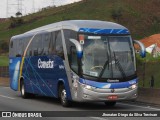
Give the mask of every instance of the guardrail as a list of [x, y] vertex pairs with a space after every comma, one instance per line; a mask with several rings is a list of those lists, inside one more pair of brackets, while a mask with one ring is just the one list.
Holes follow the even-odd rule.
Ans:
[[138, 91], [138, 97], [137, 101], [147, 103], [155, 104], [159, 104], [160, 106], [160, 89], [152, 88], [139, 88]]
[[1, 66], [0, 69], [0, 77], [9, 77], [9, 67], [7, 66]]

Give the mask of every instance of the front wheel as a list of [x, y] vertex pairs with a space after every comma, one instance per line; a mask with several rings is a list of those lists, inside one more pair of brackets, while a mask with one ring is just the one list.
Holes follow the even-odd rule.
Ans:
[[104, 103], [106, 104], [104, 105], [111, 107], [116, 105], [116, 101], [109, 101]]
[[34, 94], [28, 93], [27, 93], [25, 88], [24, 81], [21, 81], [20, 88], [20, 90], [22, 98], [27, 99], [25, 98], [34, 97]]
[[61, 85], [59, 88], [60, 96], [60, 98], [62, 106], [67, 107], [69, 107], [71, 104], [69, 100], [67, 100], [67, 96], [65, 87], [63, 86], [65, 85]]
[[26, 92], [24, 84], [24, 81], [21, 81], [20, 90], [22, 98], [28, 98], [28, 94]]

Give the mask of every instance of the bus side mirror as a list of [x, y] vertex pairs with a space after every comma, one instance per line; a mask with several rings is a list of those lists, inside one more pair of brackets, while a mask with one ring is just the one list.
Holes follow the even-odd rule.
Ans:
[[82, 48], [80, 44], [77, 40], [73, 39], [70, 39], [71, 42], [75, 45], [77, 53], [77, 57], [81, 59], [83, 55], [83, 53]]
[[142, 58], [146, 57], [146, 49], [143, 43], [137, 40], [134, 40], [134, 43], [139, 45], [141, 50], [140, 51], [140, 55]]

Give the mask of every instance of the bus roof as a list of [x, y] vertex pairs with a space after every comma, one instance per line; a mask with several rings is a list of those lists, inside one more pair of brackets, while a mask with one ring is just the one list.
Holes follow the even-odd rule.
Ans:
[[103, 21], [95, 20], [69, 20], [67, 21], [63, 21], [55, 23], [54, 23], [37, 28], [29, 31], [23, 34], [17, 36], [13, 36], [16, 37], [21, 36], [32, 35], [38, 32], [46, 32], [44, 31], [49, 32], [54, 31], [62, 29], [69, 29], [79, 32], [89, 33], [102, 34], [129, 34], [129, 33], [128, 29], [123, 26], [116, 23]]

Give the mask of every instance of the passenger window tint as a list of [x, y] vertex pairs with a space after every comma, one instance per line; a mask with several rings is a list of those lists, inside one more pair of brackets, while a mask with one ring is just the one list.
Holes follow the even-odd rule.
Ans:
[[71, 63], [70, 63], [72, 70], [74, 70], [77, 74], [78, 70], [78, 65], [77, 60], [76, 47], [75, 46], [71, 46], [70, 50], [71, 48]]
[[77, 41], [77, 32], [73, 31], [74, 30], [69, 30], [65, 29], [64, 31], [65, 41], [67, 49], [67, 53], [70, 66], [72, 69], [73, 70], [78, 73], [78, 69], [77, 56], [75, 46], [71, 41], [70, 43], [70, 39], [76, 39]]
[[[31, 37], [28, 37], [24, 38], [24, 50], [25, 50], [28, 44], [30, 39], [31, 39]], [[26, 56], [29, 56], [29, 52], [27, 50]]]
[[56, 33], [57, 32], [52, 32], [51, 34], [50, 32], [50, 37], [49, 50], [49, 54], [52, 55], [56, 53], [55, 48], [56, 36], [57, 38]]
[[10, 58], [11, 57], [15, 57], [15, 46], [14, 45], [15, 39], [11, 39], [10, 43], [10, 47], [9, 50], [10, 48], [9, 53]]
[[36, 50], [37, 56], [38, 56], [42, 55], [43, 51], [43, 46], [42, 39], [42, 35], [38, 35], [35, 37], [35, 41], [33, 41], [32, 45], [34, 45], [33, 48], [34, 49]]
[[[27, 50], [27, 55], [25, 56], [29, 57], [33, 55], [34, 53], [34, 49], [32, 54], [32, 48], [36, 47], [34, 46], [33, 46], [32, 42], [36, 39], [33, 39]], [[32, 38], [27, 38], [28, 42], [29, 44], [29, 42], [31, 39]]]
[[20, 39], [16, 39], [15, 41], [16, 45], [15, 52], [16, 56], [15, 54], [16, 57], [21, 57], [22, 55], [22, 49], [23, 45], [21, 40]]
[[62, 39], [61, 32], [59, 31], [57, 32], [56, 33], [56, 48], [55, 48], [56, 50], [56, 54], [61, 57], [64, 58], [63, 47], [62, 43]]
[[43, 34], [43, 38], [42, 36], [43, 40], [43, 47], [44, 51], [43, 49], [43, 55], [48, 55], [49, 53], [49, 46], [51, 43], [51, 34], [50, 33], [47, 33]]

